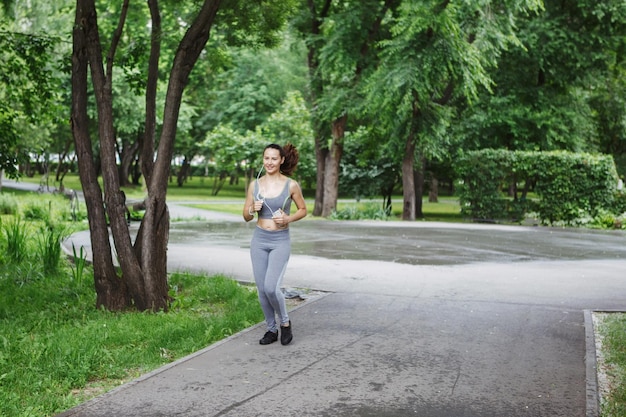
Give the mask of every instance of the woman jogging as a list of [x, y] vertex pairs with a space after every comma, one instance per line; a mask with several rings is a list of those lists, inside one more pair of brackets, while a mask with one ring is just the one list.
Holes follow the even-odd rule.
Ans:
[[[291, 250], [289, 224], [305, 217], [307, 212], [301, 189], [297, 182], [289, 178], [297, 166], [299, 156], [296, 148], [288, 143], [284, 148], [276, 144], [270, 144], [263, 151], [263, 166], [266, 175], [259, 176], [249, 186], [243, 211], [243, 217], [246, 222], [251, 221], [258, 214], [257, 224], [252, 237], [250, 250], [253, 272], [260, 302], [268, 330], [260, 340], [260, 344], [265, 345], [278, 341], [278, 331], [280, 326], [281, 345], [288, 345], [292, 340], [292, 330], [286, 307], [284, 295], [280, 288]], [[291, 214], [291, 206], [292, 200], [298, 210]]]

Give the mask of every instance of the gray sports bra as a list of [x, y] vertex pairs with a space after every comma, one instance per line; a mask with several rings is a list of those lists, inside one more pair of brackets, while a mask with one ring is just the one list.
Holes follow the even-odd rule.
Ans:
[[263, 197], [260, 192], [258, 179], [254, 184], [254, 194], [256, 199], [264, 199], [264, 203], [261, 209], [258, 213], [260, 219], [272, 219], [272, 213], [277, 211], [278, 209], [282, 209], [287, 214], [289, 214], [292, 201], [290, 191], [290, 185], [291, 179], [288, 178], [286, 182], [285, 186], [279, 195], [271, 198]]

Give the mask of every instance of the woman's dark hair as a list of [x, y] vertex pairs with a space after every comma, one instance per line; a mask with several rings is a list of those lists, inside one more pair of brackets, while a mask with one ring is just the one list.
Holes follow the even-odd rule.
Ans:
[[296, 148], [290, 143], [288, 143], [283, 147], [277, 144], [270, 144], [265, 147], [265, 149], [275, 149], [279, 151], [281, 158], [284, 158], [284, 162], [281, 164], [280, 169], [283, 174], [289, 176], [294, 172], [297, 166], [299, 159], [299, 154]]

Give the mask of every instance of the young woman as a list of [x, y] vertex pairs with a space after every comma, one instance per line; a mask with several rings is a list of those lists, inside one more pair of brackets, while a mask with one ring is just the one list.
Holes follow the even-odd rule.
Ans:
[[[250, 251], [254, 276], [260, 303], [266, 320], [267, 330], [259, 344], [266, 345], [278, 341], [278, 331], [280, 326], [281, 344], [286, 345], [292, 341], [292, 330], [286, 307], [284, 295], [280, 288], [291, 250], [289, 228], [289, 224], [305, 217], [307, 210], [300, 186], [297, 182], [289, 178], [297, 166], [299, 156], [296, 148], [289, 144], [284, 147], [272, 143], [263, 150], [263, 166], [266, 174], [250, 183], [243, 211], [243, 217], [246, 222], [251, 221], [258, 214], [257, 225], [252, 237]], [[292, 215], [291, 208], [292, 201], [296, 205], [296, 210]]]

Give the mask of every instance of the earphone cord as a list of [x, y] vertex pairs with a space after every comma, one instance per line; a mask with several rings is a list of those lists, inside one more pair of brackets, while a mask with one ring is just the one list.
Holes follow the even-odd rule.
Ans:
[[257, 175], [256, 181], [257, 183], [257, 192], [256, 196], [257, 200], [261, 200], [274, 216], [275, 212], [266, 202], [265, 198], [261, 198], [261, 186], [259, 181], [262, 170], [263, 172], [264, 167], [262, 166]]

